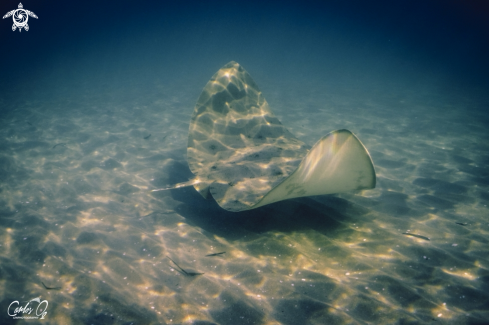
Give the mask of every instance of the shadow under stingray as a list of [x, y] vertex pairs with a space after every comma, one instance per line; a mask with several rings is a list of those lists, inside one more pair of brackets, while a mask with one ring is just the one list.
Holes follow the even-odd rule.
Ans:
[[[311, 198], [302, 198], [279, 202], [255, 209], [239, 212], [230, 212], [223, 209], [213, 200], [205, 200], [192, 188], [183, 188], [172, 191], [172, 198], [182, 203], [174, 209], [177, 213], [186, 218], [188, 222], [208, 232], [232, 241], [240, 239], [250, 234], [260, 234], [268, 232], [299, 232], [312, 229], [325, 235], [334, 233], [341, 225], [341, 221], [350, 219], [342, 210], [351, 212], [351, 207], [348, 201], [332, 196], [322, 196], [322, 203], [318, 202]], [[365, 214], [363, 210], [357, 213]]]

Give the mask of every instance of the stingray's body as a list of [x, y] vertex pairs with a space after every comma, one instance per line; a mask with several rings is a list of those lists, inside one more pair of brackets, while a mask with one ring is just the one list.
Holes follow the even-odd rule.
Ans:
[[354, 134], [347, 130], [334, 131], [323, 137], [311, 148], [291, 134], [272, 113], [267, 102], [251, 77], [238, 63], [231, 61], [219, 70], [206, 85], [198, 100], [191, 118], [189, 130], [187, 156], [190, 169], [196, 178], [190, 181], [169, 188], [193, 185], [199, 193], [206, 198], [211, 195], [223, 209], [234, 212], [252, 209], [281, 200], [306, 196], [336, 193], [375, 187], [376, 179], [373, 163], [367, 150]]

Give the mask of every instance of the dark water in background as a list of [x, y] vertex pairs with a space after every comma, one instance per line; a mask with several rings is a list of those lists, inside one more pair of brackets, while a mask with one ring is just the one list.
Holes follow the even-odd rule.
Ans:
[[[0, 323], [14, 322], [5, 313], [10, 302], [40, 297], [49, 301], [45, 323], [112, 324], [132, 323], [246, 324], [486, 324], [489, 317], [489, 224], [488, 163], [489, 8], [478, 1], [319, 2], [242, 2], [176, 2], [167, 3], [35, 1], [22, 3], [40, 19], [29, 18], [30, 31], [11, 32], [11, 17], [0, 23]], [[188, 121], [200, 91], [213, 74], [231, 59], [240, 63], [253, 76], [272, 109], [293, 134], [310, 145], [332, 130], [346, 128], [356, 133], [371, 152], [379, 182], [375, 190], [287, 201], [238, 214], [228, 213], [189, 188], [149, 195], [137, 190], [185, 181], [191, 176], [185, 161]], [[185, 269], [206, 274], [190, 278], [177, 272], [168, 255]], [[19, 6], [14, 0], [0, 3], [1, 15]], [[401, 234], [407, 231], [429, 237], [429, 241]], [[211, 259], [205, 254], [226, 250], [225, 255]]]

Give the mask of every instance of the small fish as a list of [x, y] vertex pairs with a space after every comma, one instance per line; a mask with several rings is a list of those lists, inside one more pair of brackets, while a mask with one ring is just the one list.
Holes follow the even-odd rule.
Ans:
[[454, 222], [457, 224], [463, 226], [465, 226], [469, 223]]
[[206, 255], [204, 256], [208, 257], [221, 255], [227, 252], [224, 251], [222, 252], [220, 252]]
[[151, 135], [150, 133], [149, 135], [144, 137], [144, 139], [148, 139], [152, 136]]
[[53, 149], [57, 148], [56, 147], [61, 145], [66, 146], [66, 144], [64, 143], [59, 143], [55, 145], [51, 148]]
[[41, 282], [47, 291], [48, 290], [59, 290], [62, 288], [60, 287], [48, 287], [42, 282]]
[[408, 233], [402, 233], [405, 235], [414, 237], [429, 241], [431, 240], [427, 237], [419, 235]]
[[198, 273], [192, 272], [188, 272], [183, 269], [174, 261], [169, 257], [168, 256], [166, 257], [175, 264], [182, 273], [188, 276], [192, 276], [201, 275], [205, 273]]
[[25, 122], [29, 125], [31, 126], [33, 125], [29, 122]]

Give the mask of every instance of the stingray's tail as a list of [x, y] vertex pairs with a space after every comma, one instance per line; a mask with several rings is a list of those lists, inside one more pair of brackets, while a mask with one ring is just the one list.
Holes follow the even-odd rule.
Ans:
[[179, 188], [184, 187], [192, 186], [198, 184], [202, 182], [200, 180], [196, 178], [197, 179], [193, 179], [186, 182], [179, 183], [162, 188], [158, 189], [149, 190], [148, 192], [155, 192], [162, 191]]

